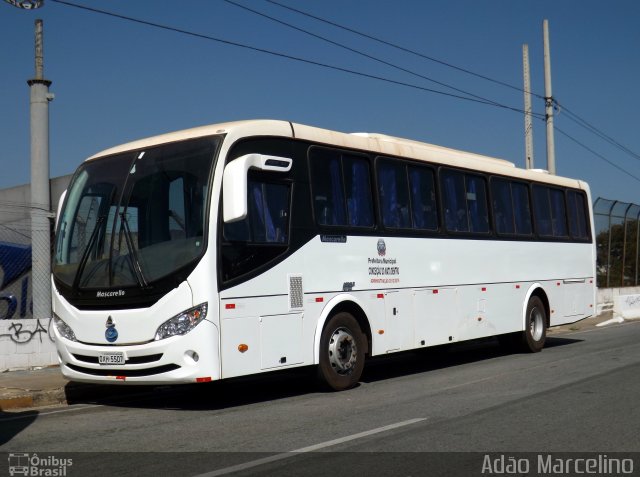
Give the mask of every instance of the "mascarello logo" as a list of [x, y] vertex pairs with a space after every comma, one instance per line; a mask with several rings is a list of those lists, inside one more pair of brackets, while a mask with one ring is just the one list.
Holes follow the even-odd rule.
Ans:
[[98, 290], [96, 293], [96, 298], [118, 297], [124, 296], [126, 293], [124, 290], [120, 289], [119, 290], [107, 291], [102, 291]]

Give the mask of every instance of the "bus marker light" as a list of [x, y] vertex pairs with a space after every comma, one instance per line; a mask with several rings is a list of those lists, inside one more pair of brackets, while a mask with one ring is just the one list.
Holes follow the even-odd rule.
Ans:
[[440, 292], [436, 289], [435, 289], [431, 292], [434, 294], [438, 294]]
[[236, 305], [234, 304], [226, 304], [225, 307], [225, 309], [232, 310], [236, 308]]
[[380, 293], [381, 294], [377, 294], [377, 298], [380, 299], [384, 299], [384, 294]]
[[322, 303], [324, 300], [324, 298], [322, 297], [316, 297], [315, 300], [316, 303]]
[[247, 352], [249, 348], [247, 344], [239, 344], [238, 347], [238, 351], [242, 353]]
[[477, 317], [477, 321], [480, 322], [482, 321], [482, 317]]
[[557, 286], [560, 286], [562, 284], [559, 282], [557, 282]]
[[212, 378], [210, 377], [198, 377], [200, 378], [196, 378], [196, 383], [212, 382]]
[[518, 284], [516, 285], [515, 286], [516, 289], [520, 289], [520, 285]]
[[381, 330], [378, 330], [378, 334], [383, 335], [385, 331], [383, 329], [379, 329]]
[[126, 380], [126, 376], [116, 376], [116, 379], [119, 380], [125, 381]]
[[484, 292], [488, 291], [487, 290], [487, 288], [486, 287], [482, 287], [481, 291]]

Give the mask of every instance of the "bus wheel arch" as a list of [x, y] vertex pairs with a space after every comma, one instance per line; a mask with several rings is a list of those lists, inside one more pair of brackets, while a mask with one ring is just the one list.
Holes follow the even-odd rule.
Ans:
[[[542, 287], [538, 287], [532, 291], [531, 296], [530, 294], [529, 300], [533, 296], [537, 296], [541, 301], [544, 307], [546, 319], [545, 327], [549, 329], [550, 325], [551, 311], [548, 296]], [[525, 310], [526, 312], [526, 307]]]
[[363, 371], [366, 356], [370, 354], [371, 340], [371, 331], [366, 315], [360, 306], [350, 299], [337, 302], [334, 307], [327, 307], [328, 311], [316, 332], [317, 341], [316, 353], [318, 368], [318, 377], [325, 388], [338, 391], [351, 388], [357, 384]]
[[530, 289], [527, 299], [523, 305], [523, 331], [521, 332], [518, 347], [521, 351], [528, 352], [539, 352], [544, 346], [546, 339], [546, 331], [550, 324], [550, 306], [548, 297], [542, 286], [535, 286]]

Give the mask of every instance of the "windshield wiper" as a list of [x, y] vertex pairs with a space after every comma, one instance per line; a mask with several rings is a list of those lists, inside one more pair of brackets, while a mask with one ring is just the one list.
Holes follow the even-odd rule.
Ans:
[[144, 288], [148, 288], [148, 283], [145, 278], [143, 273], [137, 253], [136, 249], [133, 245], [131, 237], [131, 233], [125, 211], [120, 213], [121, 220], [124, 227], [125, 237], [125, 241], [127, 245], [129, 252], [129, 258], [137, 280], [140, 286]]
[[100, 230], [106, 218], [104, 215], [98, 217], [97, 220], [86, 247], [83, 253], [74, 279], [73, 286], [74, 290], [78, 288], [80, 281], [82, 275], [87, 262], [91, 251], [98, 238]]

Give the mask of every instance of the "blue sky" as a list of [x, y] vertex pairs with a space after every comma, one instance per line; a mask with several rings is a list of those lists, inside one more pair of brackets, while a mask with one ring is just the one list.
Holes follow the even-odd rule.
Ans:
[[[507, 159], [524, 166], [523, 117], [520, 113], [366, 78], [88, 12], [50, 0], [39, 10], [23, 11], [1, 1], [0, 5], [0, 189], [29, 182], [29, 92], [26, 80], [33, 76], [33, 30], [36, 17], [45, 20], [45, 76], [51, 80], [55, 99], [50, 106], [50, 160], [52, 177], [71, 173], [84, 158], [112, 145], [169, 131], [237, 119], [266, 118], [283, 119], [346, 132], [380, 132]], [[280, 2], [474, 72], [520, 87], [522, 83], [522, 43], [529, 44], [533, 92], [544, 96], [542, 37], [542, 19], [549, 19], [554, 98], [568, 109], [559, 111], [555, 125], [638, 179], [629, 176], [556, 132], [557, 174], [588, 180], [594, 196], [640, 203], [640, 159], [610, 145], [571, 121], [571, 111], [640, 156], [639, 112], [640, 108], [640, 2], [633, 0], [598, 1], [592, 0], [279, 0]], [[455, 94], [459, 93], [339, 48], [219, 0], [69, 0], [82, 5], [385, 78]], [[263, 0], [233, 0], [383, 60], [463, 90], [518, 109], [523, 109], [522, 93], [382, 45], [300, 15]], [[545, 128], [542, 120], [534, 120], [535, 167], [546, 167]], [[534, 113], [544, 113], [543, 99], [533, 98]]]

